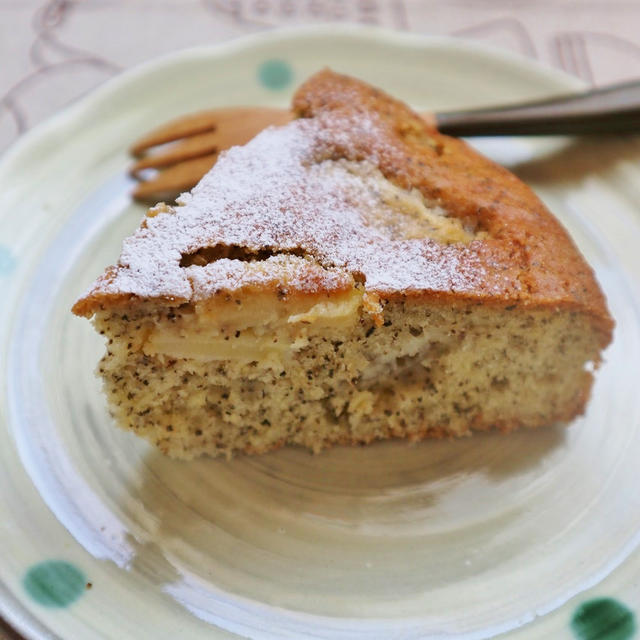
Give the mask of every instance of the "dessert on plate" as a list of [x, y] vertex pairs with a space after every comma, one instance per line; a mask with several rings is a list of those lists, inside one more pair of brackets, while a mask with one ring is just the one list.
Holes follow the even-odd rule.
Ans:
[[109, 406], [118, 423], [147, 439], [172, 458], [266, 452], [287, 443], [318, 450], [336, 443], [354, 444], [394, 437], [411, 439], [466, 435], [476, 430], [534, 427], [569, 421], [584, 411], [602, 351], [611, 340], [613, 323], [594, 275], [562, 226], [523, 182], [457, 139], [444, 136], [400, 102], [361, 81], [324, 70], [299, 87], [292, 104], [297, 119], [285, 126], [267, 129], [243, 147], [230, 148], [191, 193], [183, 194], [175, 207], [160, 204], [150, 209], [137, 231], [124, 242], [121, 256], [72, 307], [76, 314], [92, 318], [108, 349], [99, 366]]

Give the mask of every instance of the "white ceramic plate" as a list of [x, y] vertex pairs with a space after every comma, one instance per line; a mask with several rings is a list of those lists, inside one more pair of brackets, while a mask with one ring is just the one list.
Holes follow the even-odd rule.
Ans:
[[458, 442], [388, 443], [359, 449], [339, 448], [315, 457], [295, 448], [230, 462], [206, 459], [188, 463], [170, 461], [111, 423], [93, 371], [104, 345], [88, 323], [69, 314], [71, 303], [103, 268], [117, 258], [122, 238], [136, 227], [144, 210], [130, 202], [126, 147], [138, 135], [167, 118], [202, 107], [243, 103], [286, 105], [295, 86], [325, 64], [375, 83], [420, 108], [445, 109], [521, 100], [579, 88], [578, 81], [523, 60], [456, 40], [419, 38], [375, 30], [333, 28], [277, 32], [222, 47], [181, 52], [123, 75], [23, 138], [0, 163], [0, 389], [0, 604], [7, 619], [29, 637], [100, 638], [359, 638], [482, 638], [503, 633], [519, 638], [631, 638], [640, 594], [640, 480], [640, 403], [637, 392], [640, 357], [640, 143], [633, 139], [586, 142], [512, 139], [484, 141], [478, 146], [528, 179], [569, 229], [597, 273], [618, 325], [586, 414], [567, 429], [476, 437]]

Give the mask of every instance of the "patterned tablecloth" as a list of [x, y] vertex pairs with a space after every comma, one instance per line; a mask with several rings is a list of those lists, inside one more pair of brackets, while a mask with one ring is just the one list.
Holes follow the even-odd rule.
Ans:
[[533, 3], [514, 0], [47, 0], [0, 0], [0, 153], [24, 131], [124, 69], [167, 52], [196, 45], [219, 43], [241, 35], [284, 25], [333, 21], [369, 23], [414, 32], [469, 38], [507, 49], [562, 69], [598, 86], [640, 75], [640, 0], [539, 0]]
[[[514, 0], [47, 0], [0, 0], [0, 152], [4, 151], [20, 134], [122, 70], [170, 51], [198, 45], [219, 43], [242, 35], [278, 26], [336, 21], [374, 24], [413, 32], [469, 38], [518, 53], [571, 73], [596, 86], [640, 76], [640, 0], [540, 0], [533, 2]], [[0, 621], [0, 637], [15, 637]]]

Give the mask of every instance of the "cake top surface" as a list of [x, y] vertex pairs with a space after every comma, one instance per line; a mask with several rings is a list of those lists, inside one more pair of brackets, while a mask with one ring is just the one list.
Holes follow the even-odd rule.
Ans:
[[585, 310], [608, 321], [605, 303], [591, 271], [565, 231], [530, 189], [512, 174], [475, 152], [463, 142], [443, 135], [401, 103], [362, 82], [327, 70], [314, 75], [297, 92], [292, 103], [297, 119], [282, 127], [267, 129], [243, 147], [229, 149], [191, 193], [181, 195], [178, 207], [153, 207], [136, 232], [124, 241], [121, 257], [74, 306], [75, 313], [89, 316], [103, 308], [151, 300], [172, 306], [246, 288], [276, 288], [285, 295], [323, 293], [350, 288], [356, 282], [383, 299], [424, 297], [562, 306]]

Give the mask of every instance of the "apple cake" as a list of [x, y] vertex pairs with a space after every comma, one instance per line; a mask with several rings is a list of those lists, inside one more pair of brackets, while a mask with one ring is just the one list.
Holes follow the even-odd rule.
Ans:
[[89, 317], [108, 345], [99, 367], [110, 409], [118, 424], [149, 440], [168, 456], [186, 459], [203, 454], [262, 453], [288, 443], [318, 451], [332, 444], [361, 444], [392, 437], [410, 439], [467, 435], [476, 430], [536, 427], [569, 421], [584, 411], [602, 351], [611, 340], [613, 323], [594, 275], [562, 226], [524, 183], [456, 138], [446, 137], [400, 102], [361, 81], [324, 70], [299, 87], [292, 104], [296, 119], [284, 126], [268, 128], [243, 147], [230, 148], [192, 191], [181, 196], [176, 206], [160, 204], [150, 209], [135, 233], [124, 241], [121, 256], [72, 307], [77, 315]]

